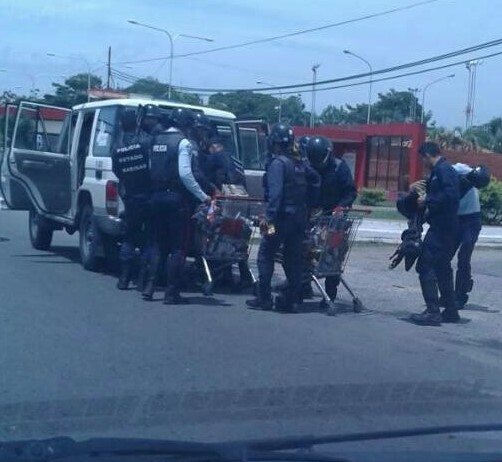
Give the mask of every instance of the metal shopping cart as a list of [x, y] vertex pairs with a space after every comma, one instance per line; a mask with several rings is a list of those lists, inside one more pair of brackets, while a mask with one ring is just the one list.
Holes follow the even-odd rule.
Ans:
[[[211, 295], [215, 281], [224, 274], [224, 270], [231, 268], [236, 263], [248, 261], [252, 243], [256, 233], [255, 224], [258, 218], [263, 212], [263, 200], [240, 196], [223, 196], [214, 200], [210, 206], [201, 206], [194, 216], [196, 225], [195, 238], [196, 252], [203, 268], [205, 279], [202, 288], [203, 295]], [[251, 273], [254, 284], [256, 281], [253, 274]]]
[[358, 228], [364, 216], [372, 212], [368, 210], [350, 209], [341, 211], [337, 211], [332, 215], [324, 215], [317, 218], [313, 221], [309, 236], [310, 242], [310, 250], [309, 257], [312, 269], [312, 280], [321, 292], [323, 298], [321, 303], [326, 309], [328, 315], [336, 315], [336, 305], [329, 297], [319, 280], [328, 277], [337, 277], [349, 293], [352, 298], [354, 312], [361, 312], [364, 308], [360, 299], [355, 295], [342, 276], [352, 248]]

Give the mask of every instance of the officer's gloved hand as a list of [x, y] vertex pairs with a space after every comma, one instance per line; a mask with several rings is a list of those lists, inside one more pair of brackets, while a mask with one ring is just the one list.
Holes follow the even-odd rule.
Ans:
[[265, 218], [264, 217], [261, 221], [259, 226], [260, 232], [263, 236], [271, 235], [275, 234], [275, 227], [273, 223], [269, 220]]

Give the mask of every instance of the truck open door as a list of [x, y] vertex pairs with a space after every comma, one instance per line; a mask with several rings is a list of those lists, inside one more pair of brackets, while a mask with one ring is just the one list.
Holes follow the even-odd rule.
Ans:
[[263, 198], [263, 190], [262, 179], [264, 171], [265, 158], [267, 149], [266, 140], [268, 133], [268, 124], [263, 120], [237, 120], [236, 124], [238, 135], [240, 158], [244, 168], [246, 177], [246, 184], [248, 192], [252, 197]]
[[1, 171], [2, 189], [8, 208], [27, 210], [34, 207], [39, 214], [61, 215], [68, 211], [71, 206], [70, 133], [70, 126], [71, 110], [64, 108], [22, 101], [17, 107], [10, 145], [5, 151]]

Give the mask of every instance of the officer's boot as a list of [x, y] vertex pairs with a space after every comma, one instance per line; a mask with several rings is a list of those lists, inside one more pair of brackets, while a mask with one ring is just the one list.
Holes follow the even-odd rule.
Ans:
[[240, 275], [239, 284], [239, 289], [244, 290], [253, 287], [255, 281], [248, 264], [248, 261], [240, 261], [238, 267], [239, 265], [239, 277]]
[[146, 277], [142, 293], [143, 300], [152, 301], [155, 290], [158, 271], [158, 266], [154, 261], [146, 268]]
[[427, 307], [424, 312], [417, 314], [412, 314], [409, 319], [416, 324], [426, 326], [438, 326], [441, 324], [442, 318], [439, 306], [437, 285], [436, 280], [432, 277], [420, 277], [420, 281], [423, 297]]
[[166, 289], [164, 300], [163, 304], [168, 305], [185, 305], [190, 303], [189, 299], [186, 298], [181, 296], [178, 289], [177, 289], [172, 285], [168, 285]]
[[117, 284], [117, 289], [122, 290], [128, 290], [131, 279], [132, 273], [132, 266], [130, 262], [122, 262], [122, 265], [121, 265], [119, 278]]
[[336, 299], [337, 296], [338, 286], [340, 282], [340, 278], [336, 276], [328, 276], [325, 280], [325, 289], [328, 296], [332, 301]]
[[456, 273], [455, 288], [455, 296], [457, 303], [457, 309], [461, 311], [467, 303], [469, 298], [469, 294], [472, 290], [473, 286], [473, 282], [472, 278], [467, 279], [462, 273], [463, 272], [458, 269]]
[[457, 303], [454, 290], [453, 282], [453, 278], [451, 272], [445, 276], [438, 278], [438, 284], [440, 292], [445, 303], [445, 308], [442, 313], [442, 322], [447, 323], [455, 323], [459, 321], [460, 317], [458, 313]]
[[300, 310], [300, 297], [298, 294], [298, 289], [294, 291], [288, 288], [284, 291], [279, 293], [275, 299], [275, 309], [284, 313], [298, 313]]
[[262, 284], [258, 283], [258, 290], [257, 297], [246, 301], [246, 304], [249, 309], [260, 310], [264, 310], [269, 311], [273, 309], [273, 301], [272, 296], [270, 290], [265, 289]]
[[139, 292], [143, 292], [145, 288], [147, 279], [147, 267], [146, 265], [142, 265], [138, 274], [136, 286], [136, 288]]

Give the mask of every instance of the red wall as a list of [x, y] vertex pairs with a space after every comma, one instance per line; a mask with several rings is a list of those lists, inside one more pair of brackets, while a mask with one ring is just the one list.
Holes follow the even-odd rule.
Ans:
[[[409, 166], [410, 183], [415, 181], [421, 178], [423, 174], [423, 163], [418, 153], [418, 149], [425, 140], [425, 126], [419, 123], [396, 123], [394, 124], [380, 124], [360, 125], [348, 127], [330, 126], [317, 127], [313, 128], [303, 127], [294, 127], [295, 135], [299, 136], [306, 135], [321, 135], [330, 138], [335, 144], [335, 151], [339, 154], [349, 151], [356, 151], [356, 176], [355, 180], [358, 188], [364, 187], [366, 175], [367, 161], [367, 151], [366, 146], [368, 137], [373, 136], [390, 136], [409, 137], [411, 140]], [[344, 143], [350, 139], [351, 143]]]

